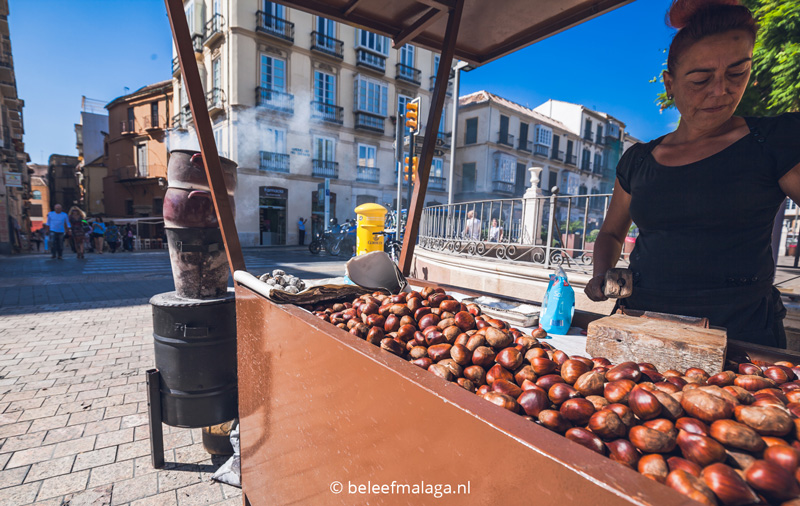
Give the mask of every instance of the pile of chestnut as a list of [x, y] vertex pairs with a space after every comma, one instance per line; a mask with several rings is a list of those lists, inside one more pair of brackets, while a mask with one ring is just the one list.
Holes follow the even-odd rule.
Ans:
[[538, 340], [547, 334], [539, 328], [529, 336], [500, 320], [482, 316], [479, 306], [460, 303], [441, 289], [427, 288], [397, 295], [366, 294], [350, 302], [306, 308], [323, 319], [446, 380], [454, 382], [490, 402], [524, 417], [664, 484], [706, 505], [778, 504], [800, 506], [800, 368], [788, 362], [736, 364], [735, 369], [711, 375], [700, 369], [657, 371], [653, 364], [628, 362], [614, 365], [604, 358], [571, 357]]

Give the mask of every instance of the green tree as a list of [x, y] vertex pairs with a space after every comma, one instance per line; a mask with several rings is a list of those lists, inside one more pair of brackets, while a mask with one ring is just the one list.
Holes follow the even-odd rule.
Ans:
[[[738, 115], [772, 115], [788, 112], [800, 111], [800, 0], [743, 0], [743, 4], [752, 10], [760, 28], [753, 55], [753, 70], [750, 81], [737, 111]], [[656, 101], [662, 110], [675, 106], [666, 96], [663, 91], [658, 94]], [[663, 78], [656, 77], [649, 82], [659, 82], [663, 84]]]

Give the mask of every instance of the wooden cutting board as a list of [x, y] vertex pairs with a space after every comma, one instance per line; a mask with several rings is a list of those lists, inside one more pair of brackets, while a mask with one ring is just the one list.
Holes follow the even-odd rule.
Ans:
[[721, 328], [709, 328], [707, 319], [648, 312], [627, 311], [626, 314], [616, 314], [590, 322], [587, 329], [587, 352], [593, 357], [605, 357], [614, 364], [628, 361], [653, 363], [660, 372], [672, 369], [682, 372], [689, 368], [694, 367], [701, 368], [711, 375], [721, 372], [724, 368], [727, 345], [727, 337], [726, 330]]

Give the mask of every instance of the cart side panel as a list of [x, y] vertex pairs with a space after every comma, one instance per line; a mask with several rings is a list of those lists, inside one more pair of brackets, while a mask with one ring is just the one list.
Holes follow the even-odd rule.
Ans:
[[[239, 382], [243, 490], [251, 504], [414, 504], [434, 502], [445, 504], [582, 504], [605, 505], [641, 504], [678, 505], [692, 502], [671, 490], [509, 412], [496, 407], [466, 391], [346, 333], [293, 306], [278, 306], [240, 285], [236, 288], [239, 347]], [[435, 499], [428, 495], [400, 494], [398, 485], [448, 486], [469, 485], [469, 492]], [[351, 494], [354, 485], [390, 486], [395, 482], [395, 494]], [[339, 483], [343, 488], [339, 494], [332, 493]]]

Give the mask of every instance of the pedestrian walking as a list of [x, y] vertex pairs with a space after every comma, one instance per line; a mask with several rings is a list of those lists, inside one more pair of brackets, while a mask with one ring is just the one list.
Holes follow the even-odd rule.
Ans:
[[467, 218], [464, 231], [464, 236], [469, 239], [480, 240], [481, 232], [481, 219], [475, 218], [475, 214], [474, 210], [470, 210], [467, 214]]
[[123, 231], [123, 250], [131, 252], [133, 251], [133, 245], [134, 235], [133, 228], [129, 222]]
[[118, 228], [113, 221], [109, 221], [108, 225], [104, 234], [105, 240], [108, 244], [111, 253], [115, 253], [116, 250], [119, 244], [119, 232]]
[[72, 248], [76, 253], [78, 259], [84, 258], [84, 243], [83, 222], [86, 215], [81, 209], [76, 206], [72, 206], [68, 214], [71, 232], [70, 237]]
[[50, 236], [51, 248], [51, 258], [61, 260], [63, 256], [63, 248], [64, 238], [70, 227], [69, 219], [66, 213], [63, 212], [61, 204], [56, 204], [53, 211], [49, 212], [47, 218], [47, 229]]
[[300, 247], [304, 245], [305, 231], [305, 225], [307, 221], [307, 220], [302, 217], [300, 217], [298, 221], [299, 243]]
[[96, 253], [101, 254], [103, 253], [104, 245], [104, 236], [106, 227], [103, 221], [102, 217], [97, 217], [92, 224], [92, 230], [91, 237], [93, 241]]
[[35, 252], [36, 250], [37, 254], [40, 250], [40, 248], [42, 241], [42, 235], [40, 230], [37, 230], [32, 233], [31, 241], [36, 248]]

